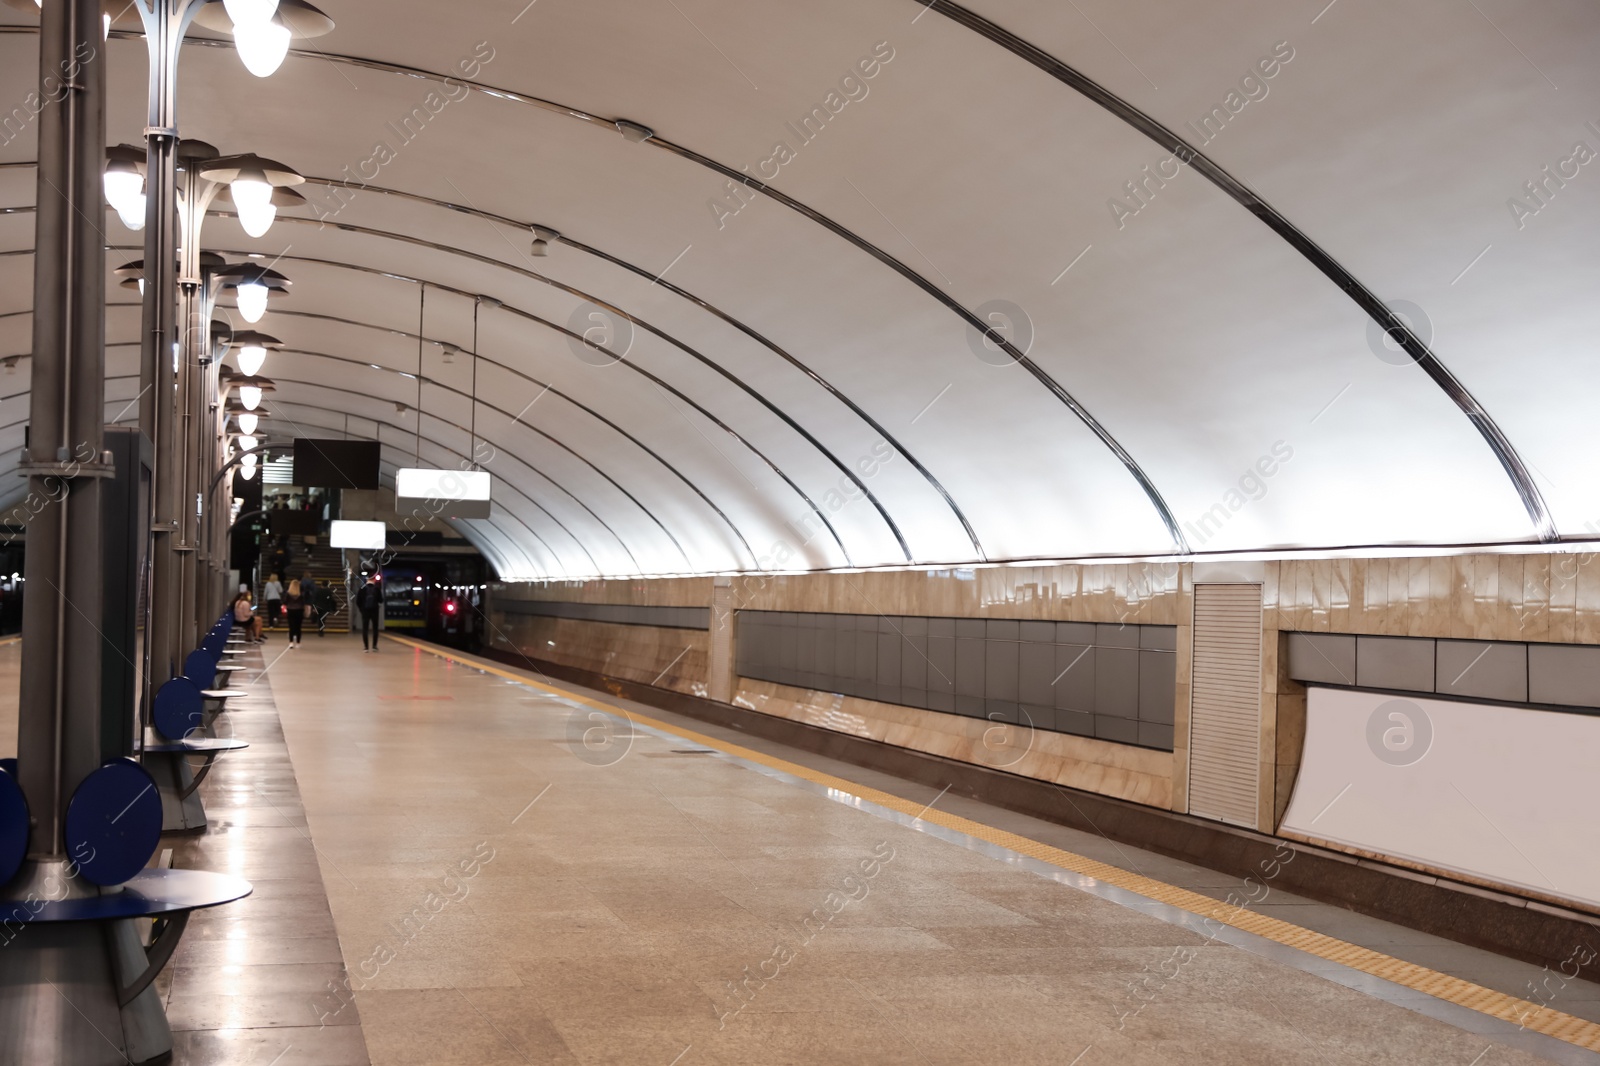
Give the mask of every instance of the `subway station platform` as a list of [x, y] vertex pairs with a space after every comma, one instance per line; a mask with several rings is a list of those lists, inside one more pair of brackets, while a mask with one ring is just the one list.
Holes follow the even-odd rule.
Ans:
[[[1240, 907], [1240, 880], [952, 795], [453, 652], [389, 637], [375, 656], [339, 634], [290, 651], [280, 639], [250, 651], [239, 697], [218, 728], [252, 745], [224, 761], [204, 786], [213, 824], [205, 836], [170, 838], [171, 862], [248, 876], [257, 889], [249, 900], [198, 917], [163, 981], [181, 1065], [307, 1066], [540, 1063], [1103, 1063], [1436, 1063], [1447, 1066], [1600, 1061], [1600, 988], [1274, 890], [1269, 870]], [[17, 670], [18, 645], [0, 646], [0, 681]]]

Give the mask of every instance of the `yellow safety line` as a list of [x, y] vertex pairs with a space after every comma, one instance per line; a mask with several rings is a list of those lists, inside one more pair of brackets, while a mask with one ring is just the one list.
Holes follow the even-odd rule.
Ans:
[[1588, 1050], [1600, 1052], [1600, 1025], [1488, 988], [1224, 902], [961, 817], [925, 808], [912, 801], [664, 722], [502, 669], [478, 659], [386, 633], [389, 639], [501, 677], [556, 694], [729, 754], [967, 835], [1255, 935]]
[[12, 644], [19, 643], [22, 639], [22, 635], [19, 634], [4, 638], [0, 638], [0, 647], [8, 646]]

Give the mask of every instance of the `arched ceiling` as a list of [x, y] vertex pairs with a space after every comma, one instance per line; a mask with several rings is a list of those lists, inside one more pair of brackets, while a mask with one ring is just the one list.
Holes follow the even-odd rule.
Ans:
[[[253, 240], [223, 211], [207, 221], [206, 248], [271, 260], [296, 283], [260, 327], [287, 342], [270, 364], [272, 434], [344, 434], [381, 439], [388, 469], [413, 461], [456, 466], [483, 439], [496, 480], [494, 517], [460, 525], [508, 578], [827, 568], [1193, 552], [1530, 542], [1593, 537], [1600, 524], [1600, 481], [1578, 433], [1600, 396], [1600, 260], [1593, 251], [1600, 211], [1600, 73], [1590, 55], [1600, 22], [1593, 4], [1231, 0], [1187, 9], [1145, 1], [1057, 3], [675, 1], [616, 4], [319, 0], [338, 29], [301, 47], [268, 82], [247, 75], [227, 42], [194, 40], [182, 52], [181, 129], [228, 152], [255, 151], [298, 168], [313, 206]], [[21, 121], [0, 146], [0, 219], [0, 357], [29, 350], [35, 142]], [[112, 142], [137, 140], [144, 125], [144, 42], [121, 32], [110, 41]], [[138, 308], [113, 305], [108, 318], [108, 418], [137, 394]], [[0, 100], [22, 101], [32, 84], [38, 42], [24, 14], [0, 29]], [[26, 409], [27, 361], [0, 379], [0, 447], [13, 467]], [[107, 213], [110, 266], [140, 255], [142, 240]], [[1383, 336], [1388, 304], [1412, 325], [1405, 352]], [[533, 223], [561, 232], [545, 258], [529, 255]], [[594, 328], [619, 358], [600, 358], [576, 339]], [[642, 143], [623, 137], [617, 119], [655, 132]], [[1170, 160], [1179, 138], [1198, 153], [1184, 165]]]

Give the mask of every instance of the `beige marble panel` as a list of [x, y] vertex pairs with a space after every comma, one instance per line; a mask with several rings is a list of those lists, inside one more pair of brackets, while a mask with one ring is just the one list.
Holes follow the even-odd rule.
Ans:
[[984, 765], [1066, 786], [1167, 809], [1172, 803], [1173, 754], [1035, 730], [1011, 745], [994, 738], [986, 744], [984, 733], [993, 729], [993, 722], [808, 690], [740, 677], [735, 704], [759, 712], [837, 730], [936, 755]]
[[1498, 574], [1496, 624], [1490, 636], [1497, 638], [1508, 632], [1520, 632], [1523, 603], [1523, 556], [1508, 556], [1498, 557]]
[[[1263, 562], [1262, 781], [1260, 819], [1264, 828], [1275, 826], [1303, 744], [1303, 690], [1280, 675], [1279, 633], [1292, 630], [1454, 638], [1600, 643], [1600, 557], [1590, 553], [1531, 555], [1482, 553], [1459, 556], [1334, 559], [1303, 558]], [[734, 603], [746, 609], [1164, 624], [1179, 626], [1174, 752], [1170, 755], [1045, 733], [1008, 770], [1179, 810], [1186, 808], [1193, 593], [1192, 566], [1160, 560], [1141, 563], [1095, 563], [844, 574], [750, 575], [733, 579]], [[573, 666], [703, 696], [708, 645], [706, 634], [523, 616], [503, 616], [506, 644]], [[957, 759], [985, 762], [994, 758], [971, 719], [741, 680], [737, 699], [766, 712]], [[711, 579], [553, 582], [496, 589], [502, 598], [650, 605], [703, 606], [711, 602]]]
[[1569, 567], [1576, 589], [1575, 598], [1574, 641], [1578, 643], [1600, 644], [1600, 557], [1591, 552], [1572, 557]]
[[1349, 632], [1351, 621], [1352, 583], [1352, 559], [1336, 559], [1330, 561], [1329, 575], [1330, 579], [1326, 632]]
[[1156, 561], [1126, 564], [1070, 564], [947, 570], [797, 575], [750, 575], [733, 578], [734, 600], [741, 609], [865, 614], [1038, 619], [1176, 625], [1183, 616], [1186, 563]]
[[623, 580], [559, 581], [521, 583], [495, 586], [494, 594], [498, 599], [549, 602], [567, 602], [640, 606], [706, 606], [710, 603], [712, 579], [708, 578], [670, 578]]
[[709, 638], [706, 632], [518, 615], [498, 615], [492, 645], [496, 649], [686, 693], [705, 695]]

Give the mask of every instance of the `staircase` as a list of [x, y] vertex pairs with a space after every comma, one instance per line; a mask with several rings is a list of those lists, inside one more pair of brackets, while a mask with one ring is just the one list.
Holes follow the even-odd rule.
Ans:
[[[344, 551], [321, 544], [309, 547], [297, 542], [294, 546], [293, 558], [287, 574], [282, 575], [282, 584], [287, 589], [290, 577], [302, 579], [309, 574], [315, 578], [319, 586], [332, 592], [336, 608], [326, 616], [326, 630], [330, 632], [351, 632], [351, 608], [345, 588]], [[258, 603], [264, 603], [259, 583], [255, 591]], [[309, 615], [306, 622], [308, 631], [315, 631]]]
[[320, 544], [314, 547], [303, 549], [307, 557], [307, 564], [301, 567], [314, 575], [320, 587], [332, 591], [335, 607], [327, 616], [325, 622], [327, 631], [349, 632], [351, 628], [351, 609], [345, 587], [345, 563], [343, 550]]

